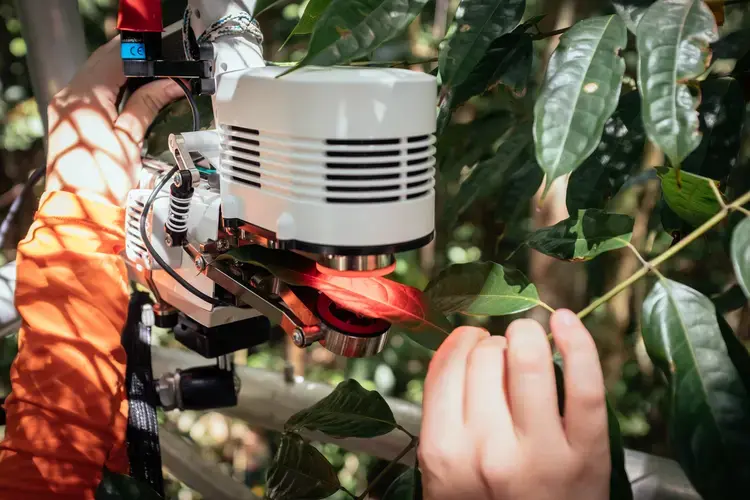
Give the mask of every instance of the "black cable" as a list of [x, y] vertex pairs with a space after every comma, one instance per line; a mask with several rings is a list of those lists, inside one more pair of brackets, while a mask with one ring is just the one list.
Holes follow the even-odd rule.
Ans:
[[[148, 237], [146, 229], [146, 223], [148, 214], [158, 193], [163, 189], [166, 184], [178, 171], [180, 167], [175, 166], [165, 175], [151, 193], [144, 206], [141, 217], [140, 224], [140, 235], [146, 248], [150, 255], [162, 268], [166, 272], [185, 289], [200, 299], [215, 306], [222, 306], [227, 304], [205, 294], [190, 284], [162, 259], [155, 250]], [[193, 131], [198, 131], [200, 124], [200, 116], [194, 99], [190, 90], [185, 83], [178, 79], [172, 78], [182, 89], [190, 105], [193, 116]]]
[[200, 130], [200, 116], [197, 104], [192, 93], [190, 89], [181, 79], [175, 78], [171, 78], [176, 84], [180, 86], [183, 91], [184, 92], [190, 106], [192, 114], [192, 122], [193, 131], [196, 132]]
[[140, 235], [151, 257], [174, 279], [189, 292], [202, 300], [216, 306], [227, 305], [216, 299], [205, 294], [191, 285], [162, 259], [158, 254], [152, 245], [146, 231], [146, 223], [148, 214], [158, 194], [179, 169], [176, 165], [163, 177], [151, 193], [144, 206], [140, 221]]

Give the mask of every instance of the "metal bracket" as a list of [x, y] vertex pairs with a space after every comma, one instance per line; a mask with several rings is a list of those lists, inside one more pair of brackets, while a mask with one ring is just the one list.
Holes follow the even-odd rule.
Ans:
[[180, 134], [170, 134], [168, 140], [168, 145], [177, 165], [180, 170], [188, 171], [191, 176], [191, 181], [194, 186], [200, 182], [200, 173], [194, 163], [186, 146], [184, 137]]

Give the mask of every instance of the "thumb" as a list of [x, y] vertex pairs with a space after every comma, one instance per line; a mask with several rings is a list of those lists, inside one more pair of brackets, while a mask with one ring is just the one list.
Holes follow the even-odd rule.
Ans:
[[162, 109], [172, 102], [185, 95], [182, 89], [173, 81], [169, 79], [161, 79], [144, 85], [135, 91], [127, 102], [121, 114], [115, 122], [115, 129], [119, 132], [124, 133], [132, 143], [140, 144], [144, 140], [144, 136], [150, 125]]

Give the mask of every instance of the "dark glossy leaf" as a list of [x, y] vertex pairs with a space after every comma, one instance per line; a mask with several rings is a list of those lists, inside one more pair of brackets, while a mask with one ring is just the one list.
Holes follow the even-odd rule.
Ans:
[[[388, 488], [381, 500], [419, 500], [423, 499], [421, 481], [421, 474], [419, 469], [411, 468], [402, 473]], [[417, 490], [415, 493], [415, 487]]]
[[331, 66], [345, 63], [367, 55], [380, 45], [399, 36], [422, 10], [428, 0], [332, 0], [317, 22], [313, 31], [307, 54], [300, 63], [283, 74], [287, 74], [298, 68], [311, 65], [322, 66]]
[[440, 220], [444, 227], [451, 227], [455, 221], [459, 217], [474, 203], [481, 200], [493, 197], [508, 178], [508, 174], [514, 165], [524, 165], [524, 152], [532, 140], [527, 126], [519, 125], [508, 133], [498, 147], [493, 157], [483, 161], [476, 166], [462, 183], [456, 195], [446, 201], [442, 216]]
[[612, 3], [615, 10], [625, 23], [627, 27], [632, 33], [636, 33], [637, 26], [640, 20], [643, 16], [648, 8], [653, 4], [654, 0], [613, 0]]
[[627, 246], [631, 239], [634, 222], [632, 218], [623, 214], [609, 213], [594, 209], [578, 211], [575, 215], [552, 226], [540, 229], [531, 234], [526, 244], [530, 247], [540, 252], [558, 259], [572, 261], [587, 261], [603, 253]]
[[711, 59], [709, 44], [718, 39], [716, 22], [712, 13], [702, 0], [657, 0], [645, 13], [637, 27], [638, 73], [638, 87], [641, 94], [644, 126], [649, 137], [668, 157], [672, 165], [679, 168], [682, 162], [700, 143], [699, 121], [696, 109], [701, 99], [692, 93], [698, 89], [688, 84], [707, 69]]
[[382, 396], [378, 392], [366, 390], [355, 379], [349, 379], [339, 384], [332, 393], [312, 406], [297, 413], [288, 419], [285, 425], [287, 431], [299, 432], [304, 429], [312, 431], [319, 431], [337, 438], [348, 438], [352, 437], [369, 438], [386, 434], [395, 429], [397, 425], [390, 407]]
[[737, 492], [750, 491], [750, 398], [730, 357], [717, 320], [715, 308], [709, 299], [691, 288], [676, 282], [664, 279], [656, 283], [643, 305], [643, 339], [650, 358], [662, 373], [667, 377], [671, 418], [668, 424], [670, 442], [679, 462], [699, 494], [708, 499], [737, 498]]
[[679, 179], [677, 169], [665, 167], [658, 167], [657, 172], [661, 180], [662, 190], [666, 203], [682, 219], [695, 226], [701, 225], [721, 210], [721, 206], [711, 186], [711, 182], [718, 186], [718, 181], [686, 172], [679, 172]]
[[727, 348], [727, 352], [741, 379], [747, 393], [750, 394], [750, 353], [747, 348], [736, 335], [730, 326], [721, 314], [717, 314], [717, 318], [722, 336]]
[[506, 86], [516, 97], [521, 97], [526, 94], [533, 58], [533, 47], [530, 35], [522, 33], [511, 33], [497, 38], [490, 46], [482, 58], [476, 65], [462, 83], [444, 91], [442, 99], [447, 101], [446, 107], [451, 110], [456, 108], [474, 96], [483, 94], [500, 85]]
[[536, 287], [519, 271], [493, 262], [475, 262], [473, 263], [452, 265], [442, 271], [430, 282], [425, 291], [434, 306], [446, 314], [459, 313], [470, 315], [502, 316], [522, 312], [541, 304]]
[[224, 256], [263, 267], [288, 284], [310, 287], [320, 291], [340, 306], [367, 317], [383, 319], [400, 328], [416, 342], [430, 349], [436, 349], [453, 329], [447, 319], [430, 304], [426, 296], [419, 290], [381, 277], [365, 278], [353, 278], [327, 275], [319, 272], [313, 262], [295, 253], [268, 249], [255, 245], [247, 245], [229, 252]]
[[603, 131], [605, 123], [615, 110], [619, 99], [622, 78], [625, 70], [625, 62], [620, 53], [627, 43], [627, 31], [621, 19], [615, 15], [590, 18], [580, 21], [561, 36], [559, 44], [550, 60], [540, 94], [534, 108], [534, 134], [537, 161], [546, 174], [546, 191], [554, 180], [575, 170], [595, 150]]
[[640, 115], [640, 98], [638, 92], [630, 92], [621, 97], [617, 110], [607, 121], [599, 144], [593, 153], [571, 175], [568, 184], [566, 199], [568, 213], [575, 213], [579, 210], [590, 208], [605, 209], [608, 203], [620, 190], [633, 173], [637, 172], [640, 166], [646, 139]]
[[[610, 493], [609, 500], [632, 500], [633, 497], [631, 485], [625, 469], [624, 448], [618, 420], [614, 410], [607, 399], [608, 436], [609, 434], [610, 448], [611, 469], [610, 480]], [[564, 417], [565, 394], [563, 362], [558, 352], [553, 355], [559, 414]]]
[[745, 116], [744, 97], [740, 85], [731, 77], [706, 80], [701, 83], [701, 102], [698, 109], [702, 139], [699, 146], [682, 162], [682, 170], [718, 180], [725, 181], [736, 163], [740, 148]]
[[733, 311], [745, 307], [747, 304], [748, 298], [740, 285], [734, 285], [722, 293], [710, 297], [715, 306], [719, 314]]
[[131, 477], [120, 474], [110, 471], [104, 468], [102, 478], [95, 493], [95, 500], [163, 500], [161, 496], [147, 485]]
[[331, 2], [331, 0], [310, 0], [307, 5], [300, 20], [291, 33], [284, 44], [295, 35], [300, 35], [312, 33], [318, 21]]
[[512, 31], [521, 20], [525, 7], [525, 0], [462, 0], [457, 11], [457, 16], [456, 20], [457, 28], [456, 32], [440, 51], [439, 58], [439, 70], [443, 87], [446, 91], [459, 85], [466, 79], [490, 46], [497, 38]]
[[497, 202], [495, 209], [495, 217], [496, 221], [508, 224], [515, 222], [523, 213], [529, 209], [529, 202], [537, 192], [543, 180], [543, 173], [533, 157], [533, 152], [527, 153], [528, 159], [523, 162], [516, 162], [507, 173], [505, 179], [497, 191], [495, 198]]
[[254, 16], [256, 17], [262, 13], [274, 7], [289, 1], [290, 0], [257, 0], [254, 11]]
[[514, 124], [514, 118], [508, 113], [499, 113], [476, 119], [469, 123], [452, 125], [440, 136], [436, 144], [436, 159], [440, 179], [452, 181], [459, 178], [461, 169], [466, 166], [473, 166], [479, 161], [491, 155], [494, 151], [493, 146]]
[[731, 258], [736, 277], [740, 285], [746, 296], [750, 299], [750, 218], [747, 217], [735, 227], [733, 231], [731, 243]]
[[303, 500], [324, 499], [334, 494], [341, 487], [336, 472], [332, 466], [322, 454], [298, 435], [293, 433], [284, 433], [272, 465], [267, 474], [267, 486], [266, 498], [270, 500]]
[[727, 34], [719, 40], [711, 45], [712, 57], [714, 60], [725, 59], [739, 59], [746, 55], [750, 50], [750, 29], [744, 28]]
[[457, 218], [465, 212], [476, 201], [494, 196], [507, 178], [512, 166], [525, 163], [524, 152], [531, 141], [528, 126], [520, 125], [509, 131], [504, 138], [493, 157], [483, 161], [474, 167], [470, 174], [461, 184], [457, 194], [446, 201], [440, 222], [445, 227], [451, 227]]
[[624, 445], [618, 420], [614, 410], [607, 399], [608, 430], [610, 443], [611, 472], [610, 479], [610, 500], [632, 500], [633, 496], [631, 484], [625, 467]]

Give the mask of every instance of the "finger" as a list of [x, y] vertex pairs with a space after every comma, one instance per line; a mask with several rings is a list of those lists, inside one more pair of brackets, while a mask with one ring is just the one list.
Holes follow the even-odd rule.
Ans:
[[465, 420], [467, 428], [477, 431], [480, 439], [486, 439], [488, 429], [492, 429], [494, 434], [501, 437], [503, 441], [515, 438], [510, 412], [506, 396], [505, 383], [505, 361], [507, 342], [505, 338], [500, 336], [493, 336], [480, 341], [472, 351], [469, 357], [466, 379], [466, 395]]
[[507, 362], [508, 388], [512, 418], [517, 432], [525, 439], [529, 439], [541, 446], [554, 446], [557, 441], [564, 440], [562, 425], [557, 405], [556, 388], [551, 350], [544, 329], [535, 321], [526, 319], [514, 321], [509, 327], [506, 336], [508, 340]]
[[439, 348], [429, 366], [425, 382], [423, 402], [423, 417], [421, 433], [424, 439], [428, 440], [433, 439], [442, 440], [449, 436], [456, 435], [463, 427], [466, 369], [469, 356], [474, 347], [483, 339], [489, 336], [486, 331], [478, 328], [462, 327], [455, 330]]
[[126, 104], [121, 115], [117, 119], [115, 129], [124, 134], [131, 142], [139, 144], [143, 141], [145, 133], [160, 111], [170, 103], [185, 95], [180, 87], [173, 81], [166, 79], [161, 79], [143, 86], [134, 92]]
[[608, 432], [604, 380], [595, 343], [586, 328], [574, 313], [568, 310], [559, 310], [552, 315], [550, 324], [554, 340], [563, 357], [565, 398], [564, 424], [567, 437], [571, 447], [593, 451], [595, 447], [606, 446], [608, 441], [605, 437]]
[[93, 89], [98, 97], [113, 105], [116, 100], [120, 89], [127, 81], [123, 69], [123, 64], [120, 54], [120, 36], [118, 35], [95, 50], [82, 69], [77, 74], [69, 86], [72, 90], [80, 87]]

